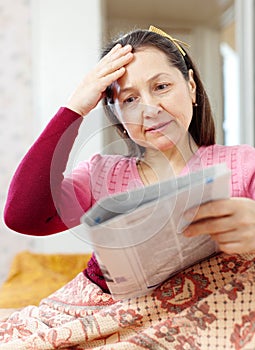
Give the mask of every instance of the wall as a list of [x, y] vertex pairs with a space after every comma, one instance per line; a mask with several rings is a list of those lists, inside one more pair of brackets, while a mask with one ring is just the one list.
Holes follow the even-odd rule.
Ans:
[[[51, 0], [0, 0], [0, 25], [2, 29], [0, 37], [0, 124], [1, 142], [0, 147], [1, 181], [0, 192], [2, 213], [10, 180], [20, 160], [42, 129], [60, 106], [65, 104], [67, 98], [77, 84], [98, 59], [101, 42], [101, 0], [77, 0], [73, 1]], [[37, 252], [83, 252], [92, 249], [70, 232], [59, 234], [54, 237], [36, 238], [20, 235], [10, 230], [5, 226], [1, 214], [0, 241], [0, 283], [5, 278], [11, 261], [14, 255], [21, 250], [27, 249]], [[101, 137], [98, 132], [94, 132], [94, 137], [87, 142], [85, 156], [101, 148]], [[100, 113], [96, 113], [94, 120], [98, 130], [102, 129]], [[76, 155], [72, 155], [74, 160], [78, 161], [83, 155], [79, 147]], [[84, 129], [89, 130], [85, 122]]]
[[[1, 141], [0, 146], [0, 172], [1, 176], [0, 197], [0, 207], [2, 212], [10, 179], [19, 161], [32, 141], [34, 122], [32, 115], [32, 77], [31, 73], [32, 69], [31, 54], [31, 34], [30, 9], [28, 1], [20, 0], [11, 0], [13, 1], [0, 0], [0, 25], [1, 29], [0, 42], [0, 137]], [[19, 250], [32, 248], [33, 244], [33, 240], [29, 237], [19, 235], [7, 229], [4, 225], [1, 214], [0, 233], [0, 283], [6, 275], [10, 262], [14, 254]]]
[[235, 8], [236, 12], [236, 38], [239, 63], [239, 76], [240, 92], [239, 96], [240, 102], [240, 137], [241, 143], [247, 143], [255, 147], [255, 122], [254, 118], [255, 114], [255, 90], [254, 86], [255, 82], [255, 70], [254, 66], [255, 56], [255, 23], [254, 19], [255, 13], [255, 0], [236, 0]]
[[[95, 64], [98, 60], [101, 45], [102, 17], [100, 0], [77, 0], [73, 1], [51, 0], [32, 0], [33, 20], [32, 24], [33, 42], [33, 57], [34, 105], [37, 123], [37, 131], [38, 133], [54, 114], [60, 106], [64, 105], [72, 91], [85, 75]], [[75, 166], [81, 159], [85, 159], [96, 152], [100, 152], [102, 144], [101, 130], [103, 126], [100, 111], [86, 118], [80, 131], [80, 135], [75, 145], [75, 149], [70, 158], [68, 169]], [[91, 250], [86, 244], [81, 243], [72, 230], [37, 240], [35, 247], [36, 251], [45, 252], [67, 251], [80, 252]]]

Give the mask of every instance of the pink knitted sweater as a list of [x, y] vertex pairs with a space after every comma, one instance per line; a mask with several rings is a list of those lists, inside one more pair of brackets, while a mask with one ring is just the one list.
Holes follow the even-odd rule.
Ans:
[[[65, 176], [63, 174], [66, 168], [67, 161], [83, 117], [63, 106], [53, 118], [22, 160], [13, 177], [9, 190], [4, 213], [5, 223], [14, 231], [26, 234], [41, 236], [57, 233], [79, 225], [81, 216], [98, 200], [108, 195], [129, 190], [143, 185], [136, 166], [136, 159], [118, 155], [109, 155], [105, 156], [95, 155], [88, 161], [81, 162], [79, 166], [69, 175]], [[237, 197], [246, 197], [255, 199], [255, 149], [247, 145], [233, 146], [212, 145], [207, 147], [201, 146], [182, 171], [181, 175], [197, 169], [218, 163], [225, 162], [232, 172], [231, 179], [231, 195]], [[100, 286], [104, 291], [108, 289], [94, 255], [93, 255], [84, 272], [85, 275]]]

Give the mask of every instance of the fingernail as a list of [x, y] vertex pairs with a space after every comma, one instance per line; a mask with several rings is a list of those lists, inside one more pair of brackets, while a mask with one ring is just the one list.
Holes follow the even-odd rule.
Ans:
[[129, 44], [128, 44], [124, 46], [123, 49], [125, 51], [127, 51], [131, 49], [131, 45]]
[[189, 237], [193, 236], [192, 235], [190, 231], [188, 230], [190, 229], [187, 229], [183, 232], [184, 236]]

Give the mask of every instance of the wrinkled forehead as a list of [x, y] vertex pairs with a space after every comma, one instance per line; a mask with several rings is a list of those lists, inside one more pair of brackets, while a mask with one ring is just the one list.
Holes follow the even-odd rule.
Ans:
[[182, 73], [175, 67], [169, 63], [167, 57], [164, 53], [157, 49], [152, 48], [148, 48], [144, 50], [134, 53], [134, 57], [132, 61], [125, 66], [126, 71], [123, 76], [116, 81], [112, 86], [116, 93], [119, 93], [120, 90], [125, 91], [137, 86], [141, 87], [145, 85], [153, 82], [158, 79], [166, 79], [166, 81], [175, 81], [179, 79], [183, 79]]

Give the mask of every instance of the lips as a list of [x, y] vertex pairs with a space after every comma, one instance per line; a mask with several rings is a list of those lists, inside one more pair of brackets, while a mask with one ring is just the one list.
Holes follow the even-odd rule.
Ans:
[[154, 125], [150, 127], [147, 127], [145, 130], [145, 132], [159, 132], [166, 128], [171, 122], [172, 121], [167, 121], [169, 122], [164, 122]]

